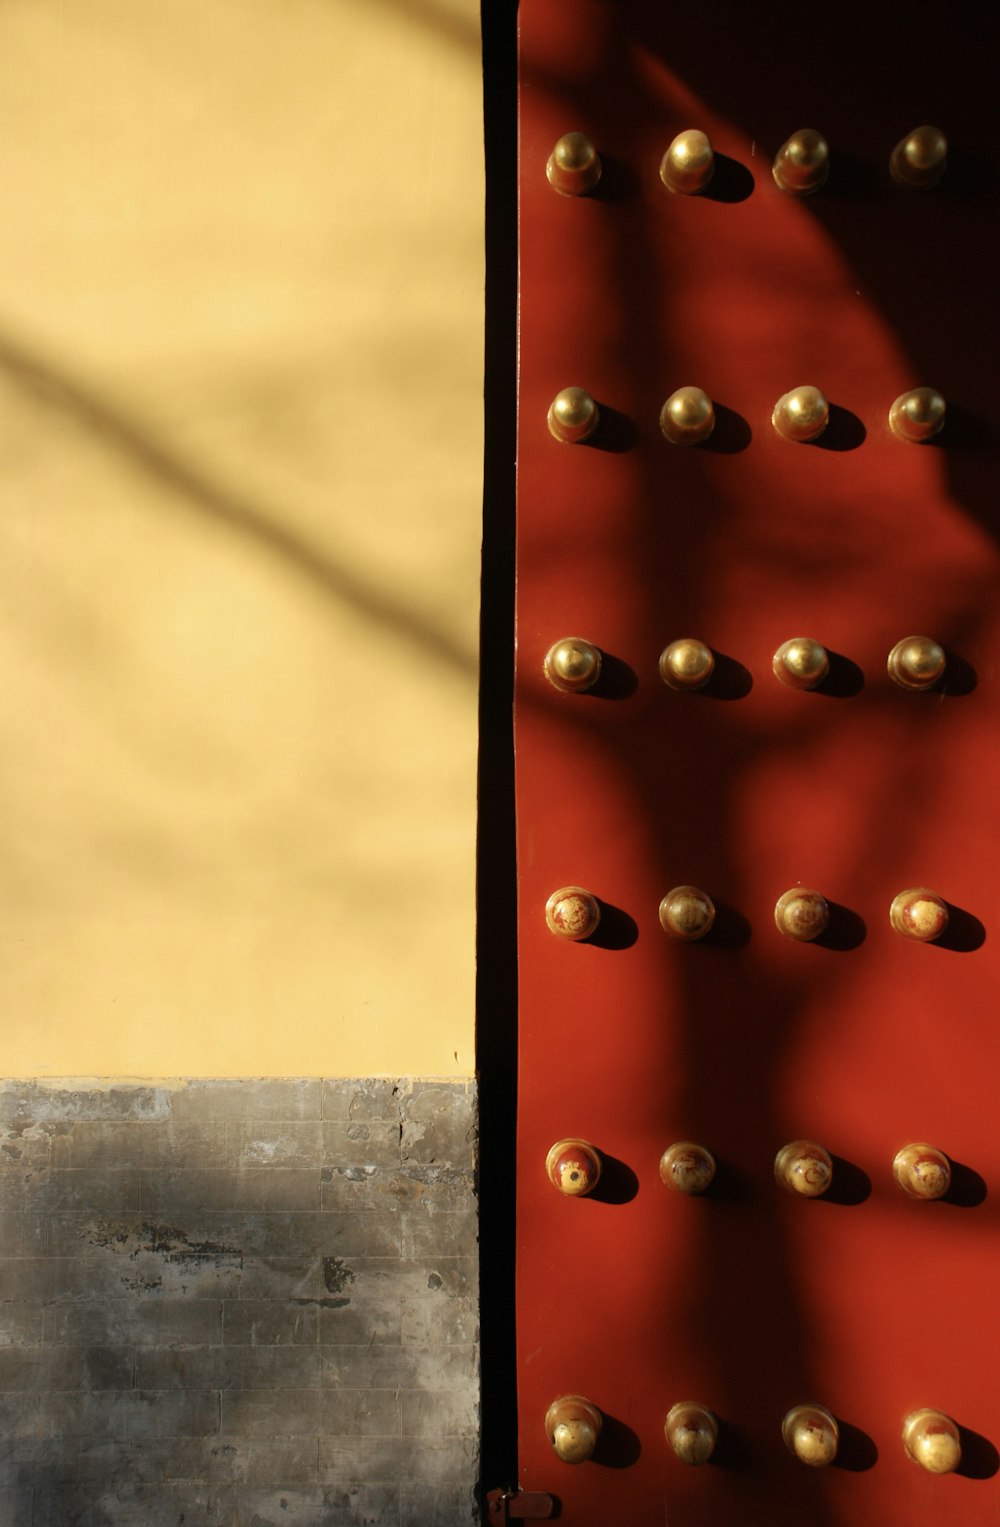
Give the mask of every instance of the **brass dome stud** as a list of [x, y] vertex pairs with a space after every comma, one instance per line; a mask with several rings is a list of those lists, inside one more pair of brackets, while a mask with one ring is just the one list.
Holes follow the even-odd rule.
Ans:
[[896, 398], [889, 410], [889, 427], [896, 438], [908, 443], [921, 444], [935, 437], [945, 425], [946, 403], [942, 395], [931, 387], [920, 387], [911, 390]]
[[944, 134], [935, 126], [924, 125], [916, 128], [898, 143], [891, 153], [889, 165], [892, 178], [900, 186], [913, 189], [931, 188], [939, 182], [946, 168], [947, 160], [947, 141]]
[[782, 1437], [789, 1450], [803, 1463], [812, 1467], [828, 1467], [836, 1458], [839, 1440], [839, 1429], [836, 1419], [827, 1408], [817, 1403], [807, 1403], [794, 1406], [786, 1414], [782, 1423]]
[[549, 156], [546, 167], [546, 175], [552, 188], [564, 196], [583, 196], [592, 191], [600, 181], [602, 170], [601, 160], [591, 139], [584, 132], [572, 131], [560, 137]]
[[697, 194], [705, 189], [713, 177], [715, 165], [713, 152], [709, 138], [702, 130], [688, 129], [680, 133], [672, 140], [661, 161], [659, 174], [664, 186], [671, 192], [687, 195]]
[[829, 420], [829, 404], [820, 389], [812, 385], [801, 385], [782, 395], [775, 404], [772, 414], [772, 424], [777, 433], [787, 440], [797, 443], [809, 443], [819, 438], [827, 427]]
[[946, 1154], [926, 1142], [913, 1142], [901, 1148], [894, 1157], [892, 1169], [895, 1180], [904, 1193], [913, 1198], [924, 1200], [935, 1200], [947, 1193], [951, 1183], [951, 1166]]
[[578, 637], [568, 637], [558, 640], [546, 653], [543, 664], [545, 678], [558, 690], [569, 693], [579, 693], [592, 689], [600, 677], [602, 659], [600, 649], [585, 639]]
[[923, 942], [931, 942], [939, 938], [946, 930], [949, 920], [949, 910], [944, 900], [926, 887], [913, 887], [900, 892], [891, 903], [889, 916], [893, 929], [907, 939]]
[[821, 936], [828, 926], [830, 913], [827, 901], [817, 890], [800, 887], [794, 887], [782, 894], [776, 903], [774, 911], [775, 925], [780, 933], [795, 942], [810, 942]]
[[682, 445], [697, 445], [709, 439], [715, 426], [715, 413], [712, 401], [704, 390], [694, 385], [685, 385], [673, 392], [663, 404], [659, 418], [661, 432], [670, 443]]
[[772, 169], [773, 178], [781, 191], [801, 196], [812, 194], [826, 184], [829, 168], [829, 149], [825, 138], [815, 129], [804, 128], [797, 131], [783, 144], [775, 158]]
[[550, 1443], [559, 1460], [569, 1464], [577, 1464], [591, 1458], [602, 1431], [603, 1419], [598, 1408], [582, 1395], [565, 1395], [554, 1400], [547, 1410], [544, 1425]]
[[944, 1474], [954, 1471], [960, 1463], [962, 1454], [959, 1430], [954, 1421], [944, 1412], [931, 1408], [921, 1408], [908, 1413], [903, 1422], [902, 1435], [905, 1452], [910, 1459], [932, 1474]]
[[716, 913], [714, 903], [707, 893], [694, 886], [684, 885], [673, 888], [661, 901], [659, 908], [659, 920], [664, 931], [673, 937], [686, 941], [696, 941], [705, 937], [712, 928]]
[[548, 928], [557, 937], [566, 941], [579, 941], [590, 937], [600, 924], [600, 909], [597, 898], [580, 886], [566, 886], [552, 893], [546, 902], [545, 915]]
[[706, 1147], [691, 1141], [680, 1141], [672, 1144], [664, 1151], [659, 1163], [659, 1176], [665, 1185], [684, 1195], [693, 1196], [703, 1193], [710, 1186], [716, 1171], [716, 1163], [713, 1155]]
[[818, 1143], [806, 1140], [797, 1140], [788, 1143], [780, 1149], [775, 1158], [774, 1173], [777, 1183], [791, 1193], [808, 1198], [819, 1197], [827, 1191], [832, 1180], [833, 1166], [829, 1153]]
[[718, 1424], [714, 1414], [705, 1406], [695, 1401], [681, 1401], [672, 1406], [665, 1419], [664, 1432], [667, 1441], [678, 1458], [686, 1464], [694, 1466], [703, 1464], [709, 1460], [714, 1450], [718, 1434]]
[[599, 410], [592, 396], [584, 388], [571, 386], [561, 390], [550, 405], [547, 417], [549, 432], [561, 443], [576, 444], [584, 442], [591, 437], [597, 428], [600, 420]]
[[829, 657], [825, 648], [812, 638], [796, 637], [786, 641], [773, 653], [772, 670], [776, 678], [788, 687], [803, 690], [812, 690], [819, 686], [826, 677], [829, 670]]
[[909, 636], [896, 644], [890, 653], [887, 662], [887, 670], [891, 679], [902, 688], [915, 691], [931, 689], [943, 676], [946, 666], [946, 655], [942, 647], [931, 638], [923, 636]]
[[715, 658], [710, 648], [698, 639], [688, 637], [671, 642], [660, 655], [658, 667], [661, 679], [669, 688], [677, 690], [696, 690], [704, 688], [710, 682], [715, 666]]
[[582, 1197], [591, 1193], [599, 1181], [602, 1169], [601, 1158], [596, 1149], [587, 1142], [578, 1138], [568, 1138], [555, 1142], [546, 1155], [546, 1171], [550, 1181], [562, 1194], [572, 1197]]

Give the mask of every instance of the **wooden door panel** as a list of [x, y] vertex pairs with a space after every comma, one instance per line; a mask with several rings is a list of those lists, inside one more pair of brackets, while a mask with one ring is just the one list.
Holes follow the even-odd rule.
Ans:
[[[566, 1523], [764, 1524], [979, 1524], [996, 1519], [998, 1233], [996, 851], [1000, 798], [991, 778], [998, 737], [997, 393], [994, 298], [997, 188], [994, 13], [959, 6], [950, 28], [918, 8], [910, 23], [843, 8], [797, 24], [772, 8], [711, 6], [698, 13], [635, 0], [522, 0], [517, 746], [520, 987], [518, 1318], [521, 1486], [558, 1494]], [[961, 1470], [937, 1479], [904, 1457], [901, 1418], [920, 1404], [942, 1408], [964, 1428]], [[607, 1418], [595, 1458], [574, 1468], [554, 1457], [541, 1424], [549, 1401], [566, 1392], [587, 1395]], [[784, 138], [807, 124], [830, 140], [831, 179], [813, 198], [790, 197], [773, 183], [770, 162]], [[783, 1447], [779, 1423], [793, 1403], [820, 1400], [841, 1422], [841, 1456], [831, 1469], [807, 1469]], [[925, 120], [948, 133], [949, 171], [934, 191], [904, 192], [887, 175], [893, 143]], [[666, 144], [685, 127], [705, 129], [720, 160], [714, 193], [671, 196], [657, 175]], [[893, 1153], [909, 1140], [934, 1141], [954, 1162], [953, 1190], [939, 1203], [909, 1201], [892, 1180]], [[832, 1192], [809, 1202], [779, 1190], [772, 1174], [776, 1149], [798, 1136], [821, 1141], [836, 1159]], [[688, 1469], [665, 1446], [662, 1419], [677, 1399], [701, 1399], [723, 1422], [714, 1462]], [[605, 165], [598, 191], [580, 199], [555, 194], [544, 171], [554, 141], [575, 128], [593, 137]], [[663, 399], [683, 384], [701, 385], [717, 403], [717, 432], [700, 448], [669, 445], [657, 426]], [[927, 695], [898, 689], [885, 672], [889, 649], [913, 632], [934, 636], [950, 655], [945, 682]], [[601, 1189], [583, 1200], [556, 1193], [543, 1167], [552, 1142], [573, 1135], [591, 1141], [606, 1158]], [[804, 382], [821, 387], [833, 406], [828, 434], [813, 446], [780, 439], [769, 422], [776, 398]], [[887, 907], [902, 888], [932, 886], [954, 909], [940, 944], [913, 944], [890, 929]], [[683, 883], [704, 887], [721, 908], [714, 934], [699, 944], [668, 940], [657, 920], [661, 896]], [[949, 418], [938, 444], [907, 446], [887, 429], [892, 399], [920, 384], [941, 390]], [[547, 648], [568, 635], [588, 637], [605, 655], [596, 692], [563, 695], [542, 674]], [[777, 896], [804, 883], [836, 905], [829, 935], [817, 945], [782, 939], [772, 921]], [[590, 888], [606, 909], [593, 941], [562, 943], [545, 928], [545, 898], [569, 883]], [[673, 693], [657, 676], [661, 649], [683, 636], [698, 636], [718, 654], [717, 677], [704, 693]], [[812, 635], [834, 655], [829, 683], [807, 694], [777, 683], [770, 658], [784, 639]], [[702, 1140], [720, 1161], [706, 1195], [687, 1199], [660, 1184], [659, 1155], [678, 1139]], [[545, 426], [552, 397], [569, 384], [587, 387], [602, 408], [601, 429], [587, 445], [560, 445]]]

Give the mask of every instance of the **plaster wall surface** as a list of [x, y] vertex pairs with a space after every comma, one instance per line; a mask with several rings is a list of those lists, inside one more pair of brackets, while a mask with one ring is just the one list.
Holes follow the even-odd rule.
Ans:
[[472, 1073], [476, 651], [482, 476], [483, 163], [478, 5], [468, 0], [72, 0], [38, 0], [0, 10], [0, 196], [0, 689], [3, 693], [0, 1068], [18, 1076], [468, 1075]]
[[478, 1315], [473, 997], [477, 635], [482, 491], [483, 195], [481, 42], [474, 0], [35, 0], [0, 12], [0, 692], [4, 693], [0, 781], [0, 1076], [0, 1196], [0, 1518], [6, 1527], [164, 1527], [201, 1522], [237, 1527], [455, 1527], [472, 1519], [478, 1455]]

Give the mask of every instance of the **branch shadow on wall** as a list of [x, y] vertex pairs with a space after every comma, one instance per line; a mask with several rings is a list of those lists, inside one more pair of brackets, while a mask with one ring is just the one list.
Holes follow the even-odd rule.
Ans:
[[155, 427], [129, 414], [123, 407], [34, 352], [28, 345], [0, 329], [0, 371], [45, 407], [66, 415], [133, 469], [155, 480], [176, 495], [175, 504], [192, 514], [207, 515], [231, 531], [251, 541], [317, 587], [326, 598], [347, 606], [367, 621], [389, 631], [433, 661], [472, 683], [477, 673], [476, 658], [427, 621], [417, 610], [403, 608], [398, 599], [387, 597], [373, 580], [368, 580], [282, 522], [280, 511], [240, 494], [189, 461], [156, 433]]

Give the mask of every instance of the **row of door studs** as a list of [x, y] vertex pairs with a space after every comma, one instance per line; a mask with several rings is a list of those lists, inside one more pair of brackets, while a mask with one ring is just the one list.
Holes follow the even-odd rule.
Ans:
[[[890, 926], [904, 938], [925, 943], [941, 939], [950, 921], [949, 903], [927, 887], [910, 887], [898, 893], [889, 907]], [[601, 905], [597, 897], [583, 887], [569, 884], [551, 893], [544, 908], [548, 931], [565, 942], [581, 942], [594, 937], [601, 923]], [[667, 893], [659, 904], [659, 921], [666, 934], [689, 943], [704, 939], [711, 931], [716, 919], [716, 906], [708, 893], [692, 885], [679, 885]], [[830, 904], [818, 890], [796, 886], [780, 895], [774, 907], [774, 923], [781, 934], [796, 942], [812, 942], [825, 934], [831, 918]]]
[[[698, 386], [686, 385], [674, 391], [663, 404], [659, 416], [660, 431], [671, 444], [696, 446], [708, 441], [716, 426], [715, 407], [708, 393]], [[812, 384], [799, 386], [780, 396], [770, 415], [773, 428], [781, 437], [804, 445], [820, 439], [830, 423], [830, 405], [820, 388]], [[945, 426], [946, 401], [937, 390], [922, 385], [898, 396], [888, 410], [888, 424], [894, 438], [912, 444], [922, 444], [935, 438]], [[550, 434], [560, 443], [574, 445], [589, 441], [600, 427], [600, 409], [590, 391], [575, 385], [562, 388], [548, 408], [547, 421]]]
[[[792, 134], [779, 149], [772, 164], [772, 177], [780, 190], [798, 196], [813, 194], [824, 186], [829, 174], [829, 147], [826, 138], [815, 129], [803, 128]], [[941, 180], [947, 165], [947, 141], [940, 129], [928, 124], [915, 128], [895, 146], [889, 157], [889, 173], [896, 184], [907, 189], [929, 189]], [[675, 136], [660, 161], [659, 176], [667, 191], [682, 195], [697, 195], [709, 188], [716, 170], [715, 154], [706, 132], [690, 127]], [[593, 192], [599, 184], [604, 167], [593, 141], [583, 131], [570, 131], [559, 138], [547, 160], [546, 173], [550, 186], [564, 196], [579, 197]]]
[[[805, 1198], [818, 1198], [827, 1192], [833, 1182], [833, 1159], [827, 1150], [815, 1141], [800, 1139], [786, 1143], [776, 1154], [774, 1165], [775, 1182], [787, 1191]], [[948, 1192], [952, 1179], [951, 1164], [946, 1154], [927, 1142], [910, 1142], [897, 1151], [891, 1166], [896, 1185], [911, 1198], [927, 1201], [939, 1199]], [[597, 1188], [602, 1172], [602, 1154], [586, 1140], [572, 1136], [555, 1142], [546, 1155], [546, 1171], [551, 1184], [563, 1195], [574, 1198], [586, 1197]], [[676, 1141], [665, 1150], [659, 1162], [659, 1178], [667, 1186], [687, 1196], [700, 1195], [710, 1187], [716, 1172], [716, 1162], [711, 1150], [693, 1141]]]
[[[601, 677], [603, 651], [595, 644], [580, 636], [559, 638], [548, 650], [543, 661], [543, 673], [552, 686], [563, 693], [584, 693], [594, 689]], [[897, 642], [887, 657], [887, 673], [896, 685], [910, 691], [928, 691], [940, 683], [946, 670], [947, 655], [939, 643], [927, 636], [913, 634]], [[698, 638], [684, 637], [669, 643], [657, 660], [660, 678], [671, 690], [700, 691], [710, 684], [717, 664], [713, 650]], [[813, 638], [801, 636], [785, 640], [772, 655], [772, 671], [779, 681], [790, 688], [809, 691], [820, 687], [830, 672], [830, 655], [826, 648]]]
[[[545, 1430], [554, 1453], [564, 1463], [579, 1464], [594, 1456], [603, 1428], [603, 1417], [598, 1407], [582, 1395], [562, 1395], [551, 1403], [545, 1415]], [[926, 1406], [911, 1411], [902, 1422], [902, 1442], [907, 1456], [930, 1473], [939, 1475], [955, 1471], [961, 1460], [961, 1440], [958, 1426], [946, 1413]], [[793, 1405], [781, 1422], [781, 1435], [787, 1447], [801, 1462], [812, 1467], [828, 1466], [836, 1460], [839, 1444], [839, 1427], [833, 1412], [817, 1402]], [[664, 1436], [677, 1457], [688, 1465], [700, 1465], [710, 1460], [717, 1444], [719, 1424], [712, 1410], [697, 1401], [681, 1401], [671, 1406], [664, 1423]]]

